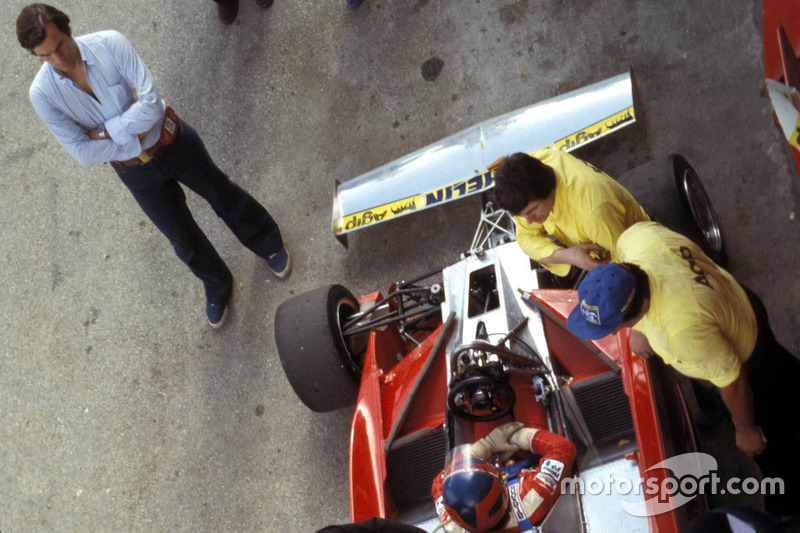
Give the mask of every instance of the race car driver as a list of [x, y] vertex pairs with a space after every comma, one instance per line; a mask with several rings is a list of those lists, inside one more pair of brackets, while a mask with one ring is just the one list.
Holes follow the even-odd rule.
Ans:
[[796, 389], [800, 379], [800, 361], [777, 342], [770, 327], [765, 307], [757, 295], [739, 285], [729, 273], [717, 265], [692, 241], [653, 222], [635, 224], [622, 234], [617, 243], [618, 262], [604, 265], [591, 271], [577, 289], [579, 302], [566, 323], [573, 334], [586, 339], [598, 339], [625, 327], [632, 327], [630, 345], [632, 352], [642, 356], [660, 356], [665, 362], [689, 377], [709, 381], [718, 388], [734, 423], [736, 447], [756, 459], [765, 478], [782, 478], [784, 485], [783, 494], [769, 490], [765, 495], [766, 508], [778, 517], [790, 517], [798, 512], [800, 500], [800, 444], [795, 434], [800, 428], [800, 412], [787, 406], [796, 405]]
[[648, 221], [649, 217], [629, 192], [613, 179], [582, 160], [563, 152], [547, 148], [538, 150], [531, 154], [515, 153], [493, 163], [495, 184], [494, 193], [498, 206], [515, 216], [517, 241], [524, 252], [557, 276], [568, 276], [572, 266], [588, 271], [608, 261], [609, 254], [614, 252], [618, 237], [626, 229], [637, 222]]
[[[545, 517], [559, 496], [563, 476], [570, 473], [576, 454], [575, 445], [570, 441], [546, 430], [525, 427], [519, 421], [498, 426], [485, 437], [470, 445], [457, 446], [450, 452], [445, 468], [434, 480], [432, 491], [438, 515], [445, 531], [452, 533], [498, 531], [531, 531], [533, 526]], [[539, 455], [538, 463], [528, 453], [524, 460], [514, 463], [507, 460], [511, 455], [520, 451]], [[493, 454], [501, 454], [497, 458], [502, 465], [498, 468], [492, 461]]]

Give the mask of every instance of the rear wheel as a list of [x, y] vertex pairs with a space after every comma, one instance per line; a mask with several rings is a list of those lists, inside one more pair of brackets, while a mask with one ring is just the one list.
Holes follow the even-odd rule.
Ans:
[[681, 169], [677, 176], [679, 190], [682, 199], [688, 207], [693, 217], [701, 236], [701, 244], [710, 256], [720, 259], [724, 256], [724, 249], [719, 222], [709, 197], [699, 177], [694, 170], [684, 159], [680, 158], [685, 167]]
[[725, 252], [719, 222], [708, 195], [696, 171], [682, 156], [676, 154], [637, 167], [623, 175], [619, 181], [636, 199], [652, 219], [696, 242], [713, 260], [719, 263], [724, 260]]
[[345, 288], [338, 284], [317, 289], [290, 299], [280, 305], [275, 316], [275, 338], [280, 360], [287, 378], [298, 397], [310, 409], [317, 412], [329, 412], [354, 403], [357, 397], [361, 368], [355, 354], [351, 353], [341, 327], [347, 319], [355, 314], [359, 308], [358, 300]]

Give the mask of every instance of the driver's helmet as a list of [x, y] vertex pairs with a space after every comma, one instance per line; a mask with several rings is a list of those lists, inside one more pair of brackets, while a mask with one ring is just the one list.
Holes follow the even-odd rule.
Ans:
[[462, 527], [472, 532], [487, 532], [495, 529], [503, 523], [508, 510], [508, 496], [497, 469], [490, 463], [471, 452], [471, 445], [456, 446], [448, 455], [448, 461], [445, 468], [442, 489], [443, 504], [449, 516]]

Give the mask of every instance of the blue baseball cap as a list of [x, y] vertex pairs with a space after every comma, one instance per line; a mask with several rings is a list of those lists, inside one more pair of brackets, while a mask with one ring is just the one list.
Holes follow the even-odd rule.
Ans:
[[613, 332], [623, 321], [625, 315], [629, 309], [636, 292], [636, 275], [621, 264], [609, 263], [592, 269], [578, 287], [579, 304], [575, 307], [569, 316], [567, 322], [568, 330], [580, 338], [592, 340], [599, 339]]

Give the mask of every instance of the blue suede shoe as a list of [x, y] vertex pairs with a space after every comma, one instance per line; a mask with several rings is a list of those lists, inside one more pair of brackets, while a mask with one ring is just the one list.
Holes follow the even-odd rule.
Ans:
[[362, 0], [346, 0], [346, 6], [349, 8], [357, 8], [360, 4]]
[[215, 329], [219, 329], [223, 327], [227, 319], [229, 311], [229, 306], [227, 303], [223, 304], [216, 304], [207, 302], [206, 307], [207, 318], [210, 326]]
[[285, 247], [269, 257], [267, 260], [269, 266], [276, 276], [280, 278], [285, 278], [290, 274], [292, 266], [291, 258]]

